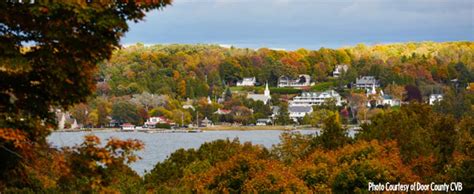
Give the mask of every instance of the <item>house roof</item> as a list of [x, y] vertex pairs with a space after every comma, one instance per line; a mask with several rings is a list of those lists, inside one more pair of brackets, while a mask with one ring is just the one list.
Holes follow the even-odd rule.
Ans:
[[312, 107], [310, 106], [289, 106], [288, 110], [290, 111], [288, 112], [293, 112], [308, 113], [313, 111]]
[[356, 84], [377, 84], [377, 81], [374, 76], [364, 76], [362, 77], [360, 79], [358, 78], [357, 77]]
[[271, 122], [272, 120], [268, 118], [265, 118], [261, 119], [257, 119], [257, 122]]
[[247, 97], [248, 98], [252, 99], [256, 101], [259, 100], [265, 102], [271, 99], [271, 97], [270, 96], [266, 96], [263, 94], [248, 94]]
[[328, 91], [320, 92], [303, 92], [301, 95], [301, 97], [316, 97], [323, 98], [332, 97], [336, 97], [340, 96], [336, 91], [332, 90], [326, 90]]

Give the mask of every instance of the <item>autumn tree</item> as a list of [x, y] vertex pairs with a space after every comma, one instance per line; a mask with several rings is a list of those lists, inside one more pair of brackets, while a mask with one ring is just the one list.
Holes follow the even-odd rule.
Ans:
[[340, 122], [339, 118], [339, 114], [336, 112], [330, 112], [326, 119], [324, 119], [322, 132], [320, 136], [318, 137], [320, 141], [323, 148], [328, 149], [335, 149], [344, 145], [350, 142], [350, 138], [347, 136], [347, 132], [345, 128], [343, 128]]
[[[46, 144], [45, 138], [56, 127], [56, 122], [53, 112], [54, 108], [66, 109], [73, 104], [85, 101], [87, 96], [93, 93], [95, 82], [93, 78], [98, 62], [110, 58], [113, 50], [120, 46], [120, 39], [128, 29], [127, 21], [138, 21], [143, 19], [146, 11], [158, 9], [170, 4], [170, 0], [160, 0], [147, 3], [140, 3], [133, 1], [36, 1], [32, 3], [16, 1], [0, 1], [0, 41], [0, 86], [0, 130], [11, 128], [26, 132], [26, 137], [34, 144]], [[9, 181], [6, 177], [17, 176], [21, 168], [18, 164], [23, 159], [14, 154], [16, 149], [9, 140], [0, 140], [5, 149], [0, 149], [1, 165], [9, 168], [2, 168], [0, 182], [4, 184]]]

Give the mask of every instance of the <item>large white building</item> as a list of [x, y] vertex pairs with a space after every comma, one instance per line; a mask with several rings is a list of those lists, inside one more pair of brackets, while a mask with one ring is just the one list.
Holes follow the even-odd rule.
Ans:
[[295, 79], [285, 76], [281, 76], [278, 80], [278, 87], [303, 87], [310, 86], [311, 84], [311, 78], [310, 76], [305, 74], [301, 74]]
[[295, 122], [299, 121], [297, 120], [300, 119], [301, 119], [308, 114], [309, 114], [314, 111], [313, 110], [312, 106], [308, 106], [294, 105], [290, 105], [288, 108], [289, 115], [290, 119], [291, 119]]
[[261, 101], [266, 105], [271, 99], [270, 91], [268, 85], [268, 83], [267, 82], [265, 89], [264, 94], [247, 94], [247, 98], [249, 99], [253, 99], [255, 101]]
[[293, 100], [289, 101], [289, 104], [293, 106], [306, 106], [321, 105], [329, 99], [334, 99], [336, 103], [337, 107], [342, 105], [342, 99], [341, 97], [336, 91], [332, 90], [327, 90], [329, 91], [319, 92], [304, 92], [299, 96], [294, 97]]
[[245, 77], [247, 78], [243, 78], [243, 80], [238, 81], [236, 85], [239, 86], [254, 86], [256, 83], [256, 78], [254, 77]]

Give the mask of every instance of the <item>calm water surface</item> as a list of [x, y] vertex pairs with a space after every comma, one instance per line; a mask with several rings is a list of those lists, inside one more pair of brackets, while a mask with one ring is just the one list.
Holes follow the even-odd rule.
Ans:
[[[190, 148], [197, 148], [205, 142], [209, 142], [214, 140], [227, 138], [231, 139], [238, 138], [242, 142], [250, 142], [253, 144], [258, 144], [270, 148], [271, 146], [280, 142], [279, 136], [284, 131], [272, 130], [257, 130], [255, 131], [208, 131], [201, 133], [155, 133], [131, 132], [54, 132], [48, 137], [48, 141], [54, 146], [58, 147], [67, 146], [73, 146], [82, 143], [84, 135], [93, 134], [101, 138], [104, 143], [106, 138], [115, 137], [121, 139], [130, 139], [128, 138], [139, 139], [145, 143], [145, 148], [141, 151], [137, 153], [142, 159], [132, 164], [130, 167], [142, 175], [147, 171], [151, 170], [157, 162], [163, 161], [168, 156], [175, 151], [181, 148], [189, 149]], [[296, 130], [303, 134], [318, 133], [320, 132], [317, 130]], [[353, 131], [348, 134], [353, 137]]]

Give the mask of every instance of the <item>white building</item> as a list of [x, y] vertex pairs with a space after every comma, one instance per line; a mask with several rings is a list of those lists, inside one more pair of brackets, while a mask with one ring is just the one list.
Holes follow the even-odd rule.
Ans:
[[374, 102], [375, 100], [375, 106], [385, 106], [387, 105], [392, 107], [395, 106], [400, 106], [401, 104], [401, 100], [397, 99], [394, 99], [392, 96], [385, 94], [384, 93], [381, 89], [379, 93], [378, 94], [375, 88], [375, 86], [373, 86], [371, 90], [367, 90], [367, 98], [369, 99], [367, 102], [367, 107], [371, 107], [371, 101]]
[[376, 87], [376, 88], [380, 87], [379, 81], [374, 78], [376, 77], [372, 76], [364, 76], [360, 78], [357, 78], [356, 81], [355, 86], [357, 89], [361, 89], [368, 90], [372, 89], [372, 87]]
[[432, 105], [433, 105], [437, 102], [441, 101], [443, 99], [443, 95], [441, 94], [431, 94], [429, 98], [429, 104]]
[[218, 110], [213, 113], [215, 114], [222, 115], [226, 115], [231, 113], [231, 110], [222, 109], [218, 108]]
[[343, 72], [347, 72], [348, 68], [348, 65], [346, 64], [339, 64], [341, 65], [337, 65], [332, 73], [334, 78], [335, 76], [336, 78], [340, 76]]
[[268, 83], [266, 83], [266, 85], [265, 89], [264, 94], [247, 94], [247, 98], [249, 99], [253, 99], [255, 101], [261, 101], [266, 105], [271, 99], [270, 91], [268, 85]]
[[123, 131], [134, 131], [135, 129], [135, 125], [128, 123], [124, 123], [121, 127]]
[[342, 99], [341, 97], [336, 91], [332, 90], [327, 90], [329, 91], [319, 92], [304, 92], [299, 96], [294, 97], [293, 100], [289, 101], [289, 105], [298, 106], [306, 106], [321, 105], [329, 99], [334, 99], [336, 103], [337, 107], [342, 105]]
[[311, 78], [309, 75], [305, 74], [301, 74], [295, 79], [290, 78], [286, 76], [281, 76], [278, 80], [278, 87], [303, 87], [310, 86], [311, 84]]
[[382, 105], [388, 105], [392, 107], [395, 106], [400, 106], [401, 104], [401, 100], [397, 99], [394, 99], [392, 96], [388, 95], [383, 95], [381, 96], [382, 98]]
[[254, 77], [245, 77], [247, 78], [242, 78], [244, 79], [237, 82], [237, 86], [254, 86], [256, 83], [256, 78]]
[[270, 125], [272, 124], [272, 120], [268, 118], [264, 119], [257, 119], [256, 124], [258, 126], [263, 126]]
[[290, 119], [291, 119], [295, 122], [297, 122], [298, 119], [302, 119], [305, 115], [309, 114], [314, 111], [313, 110], [312, 106], [299, 106], [291, 105], [288, 107], [289, 115]]
[[144, 124], [144, 126], [151, 128], [155, 128], [157, 124], [169, 124], [171, 125], [175, 123], [173, 123], [168, 119], [162, 116], [158, 116], [160, 117], [151, 117], [148, 119], [147, 120]]

